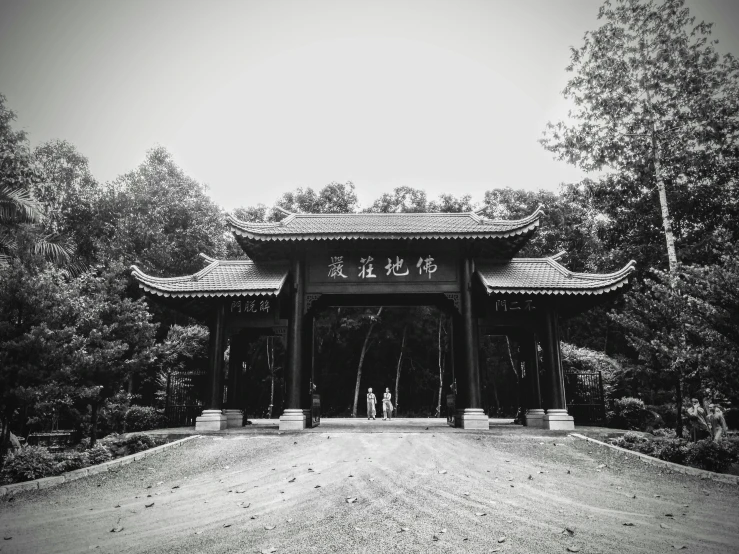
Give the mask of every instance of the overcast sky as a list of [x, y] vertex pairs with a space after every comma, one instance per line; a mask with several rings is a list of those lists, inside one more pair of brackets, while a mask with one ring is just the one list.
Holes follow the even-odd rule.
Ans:
[[[581, 0], [533, 1], [310, 1], [121, 1], [88, 0], [0, 1], [0, 90], [34, 145], [55, 138], [67, 139], [89, 158], [94, 175], [104, 182], [136, 167], [155, 144], [165, 146], [188, 174], [209, 186], [214, 199], [226, 208], [272, 202], [282, 193], [298, 186], [318, 188], [332, 181], [353, 181], [365, 207], [382, 193], [402, 184], [424, 188], [432, 198], [443, 192], [468, 193], [479, 201], [486, 189], [502, 187], [555, 190], [559, 183], [580, 178], [579, 171], [554, 160], [537, 142], [547, 121], [564, 117], [567, 111], [560, 94], [568, 77], [569, 46], [580, 46], [585, 31], [596, 27], [599, 2]], [[739, 54], [739, 3], [735, 0], [697, 0], [688, 3], [697, 18], [714, 22], [720, 50]]]

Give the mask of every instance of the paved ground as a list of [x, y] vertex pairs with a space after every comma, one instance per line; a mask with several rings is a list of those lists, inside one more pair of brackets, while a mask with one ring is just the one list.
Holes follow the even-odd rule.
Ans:
[[578, 551], [584, 553], [669, 553], [684, 545], [688, 552], [725, 553], [739, 551], [739, 491], [737, 487], [660, 470], [596, 445], [558, 434], [501, 425], [484, 432], [454, 431], [433, 424], [403, 428], [399, 423], [381, 433], [325, 428], [302, 434], [252, 433], [208, 436], [121, 469], [46, 490], [21, 493], [13, 500], [0, 502], [0, 534], [10, 539], [0, 542], [1, 552], [193, 552], [338, 552], [462, 552], [541, 553]]

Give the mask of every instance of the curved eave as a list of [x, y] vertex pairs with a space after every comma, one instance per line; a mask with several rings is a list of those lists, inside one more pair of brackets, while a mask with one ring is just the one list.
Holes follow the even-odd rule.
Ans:
[[[229, 215], [227, 221], [233, 234], [243, 238], [260, 241], [282, 242], [299, 241], [361, 240], [403, 239], [422, 240], [500, 239], [524, 235], [533, 231], [539, 226], [543, 209], [540, 205], [531, 215], [519, 220], [505, 221], [487, 220], [472, 211], [469, 215], [479, 223], [481, 230], [458, 232], [434, 232], [422, 233], [372, 232], [301, 233], [297, 232], [280, 234], [265, 233], [261, 230], [285, 227], [297, 214], [292, 215], [277, 223], [251, 223], [243, 222]], [[512, 228], [502, 230], [485, 229], [489, 225], [506, 225]], [[441, 216], [446, 214], [433, 214]], [[334, 214], [325, 214], [329, 216]]]
[[609, 285], [597, 288], [581, 289], [574, 289], [536, 288], [506, 288], [494, 287], [487, 285], [482, 277], [481, 278], [488, 294], [510, 294], [552, 296], [594, 296], [604, 294], [618, 289], [628, 284], [628, 277]]
[[158, 296], [169, 298], [227, 297], [266, 296], [277, 296], [281, 291], [287, 278], [287, 272], [281, 279], [277, 287], [268, 289], [245, 289], [199, 290], [195, 289], [175, 291], [166, 289], [166, 285], [179, 284], [186, 282], [196, 284], [205, 275], [214, 269], [218, 262], [214, 261], [198, 273], [189, 276], [168, 278], [161, 278], [147, 275], [134, 265], [130, 267], [133, 277], [139, 282], [139, 287], [148, 293]]
[[[549, 296], [592, 296], [605, 294], [619, 289], [629, 284], [629, 277], [635, 270], [636, 261], [632, 260], [621, 270], [608, 274], [593, 274], [577, 273], [569, 271], [556, 261], [556, 257], [550, 257], [545, 260], [567, 277], [584, 282], [582, 288], [572, 287], [501, 287], [490, 284], [482, 273], [476, 272], [488, 294], [519, 294]], [[542, 260], [525, 259], [518, 262], [533, 262]], [[597, 286], [592, 285], [594, 281], [599, 282]]]

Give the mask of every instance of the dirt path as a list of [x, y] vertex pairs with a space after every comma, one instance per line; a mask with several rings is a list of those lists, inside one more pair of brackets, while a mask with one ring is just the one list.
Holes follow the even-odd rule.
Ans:
[[11, 539], [0, 542], [1, 553], [160, 552], [192, 553], [257, 552], [274, 548], [276, 553], [335, 552], [479, 552], [524, 553], [567, 552], [567, 547], [577, 547], [581, 553], [660, 553], [685, 545], [688, 552], [725, 553], [739, 551], [739, 491], [737, 487], [669, 473], [570, 437], [538, 436], [532, 432], [437, 433], [432, 429], [413, 432], [257, 435], [202, 438], [152, 458], [123, 467], [119, 472], [99, 475], [51, 489], [20, 494], [13, 500], [0, 502], [0, 534]]

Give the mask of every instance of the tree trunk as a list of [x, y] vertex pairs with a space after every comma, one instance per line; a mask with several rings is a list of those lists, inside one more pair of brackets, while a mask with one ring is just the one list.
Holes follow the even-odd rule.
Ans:
[[383, 309], [381, 306], [375, 318], [373, 318], [366, 335], [363, 344], [358, 365], [352, 413], [352, 417], [356, 417], [357, 413], [357, 405], [362, 372], [362, 367], [371, 333]]
[[395, 391], [395, 416], [398, 417], [399, 403], [399, 380], [401, 369], [404, 352], [406, 336], [407, 329], [407, 325], [404, 326], [400, 352], [399, 356], [396, 370]]
[[516, 400], [517, 414], [521, 407], [521, 403], [520, 401], [521, 395], [520, 393], [521, 381], [520, 377], [513, 360], [512, 355], [509, 338], [506, 334], [505, 338], [506, 340], [508, 354], [511, 367], [516, 379]]
[[683, 429], [682, 408], [682, 401], [683, 403], [682, 395], [681, 378], [678, 372], [676, 382], [676, 409], [677, 413], [676, 426], [676, 433], [678, 438], [682, 438]]
[[97, 439], [97, 433], [98, 411], [99, 403], [97, 399], [91, 402], [91, 411], [90, 444], [90, 448], [93, 448], [95, 446]]
[[438, 354], [439, 376], [439, 380], [438, 399], [435, 417], [440, 417], [443, 393], [443, 379], [445, 360], [446, 359], [445, 352], [442, 348], [442, 339], [441, 341], [443, 326], [443, 315], [440, 315], [439, 321], [438, 338]]

